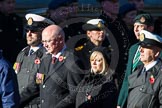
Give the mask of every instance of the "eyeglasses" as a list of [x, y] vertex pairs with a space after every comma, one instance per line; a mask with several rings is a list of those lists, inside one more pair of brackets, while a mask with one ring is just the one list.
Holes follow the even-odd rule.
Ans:
[[43, 40], [41, 41], [44, 45], [44, 43], [49, 43], [55, 40], [56, 39], [51, 39], [47, 40]]

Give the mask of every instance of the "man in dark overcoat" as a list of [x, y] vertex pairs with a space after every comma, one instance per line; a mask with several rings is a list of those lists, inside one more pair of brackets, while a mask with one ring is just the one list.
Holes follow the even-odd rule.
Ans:
[[[66, 108], [73, 108], [74, 106], [74, 102], [68, 99], [67, 96], [75, 91], [76, 85], [80, 82], [83, 77], [83, 73], [80, 67], [81, 67], [81, 63], [78, 58], [73, 55], [73, 53], [68, 50], [65, 44], [64, 35], [65, 37], [64, 31], [59, 26], [55, 25], [50, 25], [43, 30], [42, 35], [42, 42], [47, 51], [46, 57], [43, 58], [40, 65], [39, 73], [37, 73], [37, 77], [36, 80], [40, 85], [40, 94], [41, 104], [41, 108], [55, 108], [60, 107], [59, 104], [62, 101], [66, 103]], [[62, 108], [63, 107], [65, 105], [61, 104]]]
[[162, 107], [162, 93], [161, 95], [162, 89], [162, 77], [162, 61], [160, 57], [160, 55], [162, 47], [162, 38], [158, 35], [152, 33], [145, 30], [142, 30], [140, 33], [140, 44], [139, 42], [140, 47], [139, 52], [140, 50], [140, 60], [143, 64], [138, 66], [130, 76], [128, 76], [128, 83], [129, 87], [128, 94], [128, 99], [127, 108], [158, 108]]

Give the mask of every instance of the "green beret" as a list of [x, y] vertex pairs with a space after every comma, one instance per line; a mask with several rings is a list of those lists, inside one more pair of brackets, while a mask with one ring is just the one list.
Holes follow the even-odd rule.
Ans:
[[134, 20], [136, 24], [137, 23], [144, 24], [146, 25], [153, 26], [154, 25], [154, 21], [152, 16], [151, 15], [146, 13], [147, 14], [140, 14], [136, 16]]

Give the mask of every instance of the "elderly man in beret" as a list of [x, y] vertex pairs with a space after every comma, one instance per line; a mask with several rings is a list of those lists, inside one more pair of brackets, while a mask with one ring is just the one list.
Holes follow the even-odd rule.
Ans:
[[35, 76], [38, 70], [40, 62], [43, 57], [43, 55], [46, 51], [42, 44], [41, 39], [42, 41], [41, 33], [44, 28], [49, 25], [54, 24], [52, 21], [42, 16], [34, 14], [28, 13], [25, 17], [27, 21], [26, 28], [25, 26], [26, 34], [26, 38], [28, 46], [26, 47], [21, 51], [20, 51], [18, 55], [15, 63], [14, 66], [15, 71], [17, 74], [18, 83], [19, 87], [19, 91], [21, 99], [20, 107], [23, 108], [39, 108], [39, 102], [40, 104], [39, 97], [39, 87], [36, 83], [35, 80], [36, 76]]
[[[136, 67], [142, 63], [139, 60], [140, 53], [139, 51], [140, 47], [138, 43], [138, 42], [136, 43], [130, 47], [129, 52], [129, 54], [127, 66], [124, 79], [122, 85], [122, 87], [119, 94], [118, 101], [118, 108], [124, 108], [124, 107], [126, 104], [126, 102], [128, 94], [128, 76], [133, 73]], [[134, 22], [134, 33], [136, 37], [137, 40], [139, 40], [140, 35], [140, 31], [142, 30], [146, 30], [150, 32], [153, 32], [154, 30], [154, 21], [151, 15], [147, 13], [143, 14], [140, 14], [135, 17]]]
[[161, 36], [149, 32], [144, 30], [143, 29], [140, 33], [140, 41], [139, 43], [140, 47], [139, 52], [140, 50], [140, 60], [143, 64], [138, 66], [130, 76], [128, 76], [128, 82], [129, 88], [128, 99], [127, 108], [161, 108], [162, 106], [162, 93], [161, 95], [162, 89], [162, 78], [162, 61], [160, 57], [160, 55], [162, 48], [162, 37], [159, 37]]

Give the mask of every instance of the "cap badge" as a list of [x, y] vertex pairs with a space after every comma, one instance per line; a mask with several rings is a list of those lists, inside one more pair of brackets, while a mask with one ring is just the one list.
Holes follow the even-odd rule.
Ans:
[[144, 23], [145, 21], [145, 17], [141, 17], [140, 20], [141, 23]]
[[33, 23], [33, 19], [30, 17], [27, 22], [28, 25], [32, 25]]
[[100, 28], [104, 27], [104, 25], [100, 20], [99, 23], [97, 25], [98, 28]]
[[146, 34], [142, 33], [139, 38], [141, 40], [139, 41], [144, 41], [145, 37], [145, 35]]

